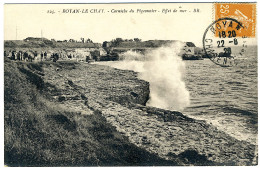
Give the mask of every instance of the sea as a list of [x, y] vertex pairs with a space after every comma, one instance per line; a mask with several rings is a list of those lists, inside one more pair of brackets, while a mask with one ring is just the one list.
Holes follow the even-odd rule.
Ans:
[[[185, 71], [183, 77], [183, 81], [185, 82], [185, 86], [189, 93], [190, 97], [190, 104], [181, 111], [183, 114], [195, 119], [204, 120], [208, 123], [216, 127], [220, 130], [239, 140], [244, 140], [253, 144], [258, 144], [257, 140], [258, 134], [258, 83], [257, 64], [258, 66], [257, 50], [257, 46], [249, 46], [247, 49], [245, 54], [236, 58], [237, 61], [235, 66], [229, 67], [222, 67], [213, 63], [210, 59], [198, 60], [187, 60], [183, 61], [185, 65]], [[117, 61], [113, 62], [101, 62], [97, 64], [107, 65], [118, 68], [118, 66], [123, 64], [123, 61]], [[133, 69], [135, 71], [139, 70]]]
[[187, 88], [190, 93], [190, 106], [185, 108], [182, 113], [197, 119], [205, 120], [215, 126], [219, 129], [240, 140], [245, 140], [253, 144], [257, 144], [258, 126], [258, 80], [257, 67], [258, 63], [257, 56], [257, 48], [252, 46], [244, 56], [237, 57], [237, 65], [230, 67], [220, 67], [208, 59], [201, 60], [185, 61], [186, 69], [185, 79], [184, 79]]

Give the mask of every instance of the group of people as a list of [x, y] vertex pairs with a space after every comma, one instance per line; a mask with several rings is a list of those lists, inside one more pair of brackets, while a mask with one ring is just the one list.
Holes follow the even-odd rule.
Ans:
[[84, 61], [84, 60], [89, 63], [95, 60], [98, 60], [98, 56], [100, 56], [100, 54], [92, 54], [93, 52], [82, 54], [81, 53], [69, 52], [68, 53], [60, 51], [59, 52], [55, 51], [51, 52], [41, 51], [40, 53], [36, 51], [29, 50], [23, 51], [10, 50], [8, 51], [4, 51], [4, 57], [6, 57], [12, 60], [19, 61], [26, 61], [30, 62], [35, 61], [51, 61], [55, 62], [59, 60], [60, 59], [68, 59], [70, 60], [75, 59], [78, 61]]
[[[47, 60], [47, 55], [48, 55], [46, 51], [44, 52], [42, 51], [39, 55], [37, 51], [31, 52], [33, 51], [18, 51], [18, 52], [14, 50], [13, 51], [9, 50], [11, 51], [4, 51], [4, 57], [7, 57], [11, 59], [11, 60], [22, 61], [27, 61], [31, 62], [37, 58], [38, 56], [40, 61], [44, 61]], [[59, 54], [57, 53], [52, 53], [50, 59], [52, 59], [55, 63], [59, 58]]]
[[18, 52], [14, 50], [13, 51], [9, 51], [9, 52], [4, 51], [4, 56], [10, 58], [11, 60], [26, 61], [30, 61], [34, 60], [34, 58], [38, 55], [35, 53], [27, 51], [23, 52], [24, 51], [18, 51]]

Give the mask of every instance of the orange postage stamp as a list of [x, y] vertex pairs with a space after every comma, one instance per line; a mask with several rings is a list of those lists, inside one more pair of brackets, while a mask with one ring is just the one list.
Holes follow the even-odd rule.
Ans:
[[[215, 20], [217, 20], [221, 18], [231, 18], [235, 19], [241, 23], [244, 29], [240, 29], [240, 30], [236, 32], [236, 37], [240, 37], [244, 36], [252, 38], [254, 38], [256, 34], [256, 7], [256, 3], [216, 3], [214, 4], [215, 12]], [[222, 27], [222, 29], [217, 32], [216, 32], [215, 36], [219, 37], [221, 33], [225, 33], [228, 35], [230, 32], [232, 35], [232, 31], [230, 31], [228, 25], [226, 26], [228, 27]]]

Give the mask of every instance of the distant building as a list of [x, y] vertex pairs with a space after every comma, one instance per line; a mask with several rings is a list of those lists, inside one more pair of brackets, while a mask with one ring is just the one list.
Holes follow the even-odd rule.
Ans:
[[107, 41], [104, 41], [102, 45], [102, 47], [107, 48], [105, 47], [110, 47], [112, 43]]
[[186, 54], [186, 55], [190, 55], [194, 56], [195, 54], [195, 56], [199, 55], [203, 55], [203, 51], [204, 52], [202, 48], [196, 47], [194, 43], [192, 42], [185, 42], [185, 44], [181, 52], [180, 53], [181, 55]]
[[197, 55], [205, 53], [204, 52], [203, 48], [195, 47], [194, 48], [194, 54]]
[[23, 40], [27, 42], [32, 41], [43, 41], [41, 40], [45, 39], [47, 38], [42, 38], [32, 37], [28, 37], [25, 39]]

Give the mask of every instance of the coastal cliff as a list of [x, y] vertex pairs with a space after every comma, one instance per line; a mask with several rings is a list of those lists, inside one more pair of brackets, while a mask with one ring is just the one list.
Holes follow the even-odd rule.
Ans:
[[230, 136], [204, 121], [192, 119], [179, 112], [170, 111], [152, 107], [144, 106], [149, 98], [149, 83], [137, 78], [137, 73], [132, 71], [120, 70], [105, 66], [67, 61], [54, 63], [50, 62], [32, 63], [15, 62], [5, 59], [5, 119], [5, 164], [9, 166], [96, 166], [171, 165], [250, 165], [256, 164], [255, 157], [256, 146], [244, 141], [240, 141]]

